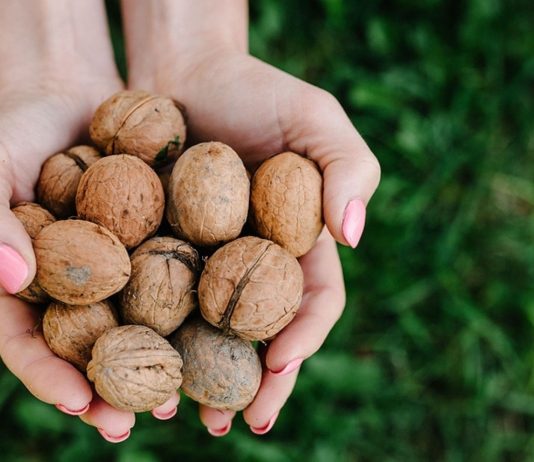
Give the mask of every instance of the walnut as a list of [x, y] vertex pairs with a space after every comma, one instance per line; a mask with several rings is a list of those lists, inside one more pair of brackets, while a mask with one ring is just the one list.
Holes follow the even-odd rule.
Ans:
[[72, 364], [85, 373], [86, 368], [91, 356], [91, 350], [96, 340], [109, 329], [118, 326], [117, 314], [108, 300], [87, 305], [66, 305], [59, 302], [52, 302], [48, 307], [44, 315], [42, 323], [43, 335], [49, 347], [56, 355]]
[[296, 257], [302, 256], [313, 247], [323, 227], [322, 208], [322, 177], [315, 163], [310, 160], [291, 152], [284, 152], [269, 159], [260, 166], [253, 177], [251, 191], [251, 209], [254, 226], [259, 236], [273, 241], [283, 247]]
[[217, 250], [208, 260], [200, 279], [198, 291], [201, 312], [204, 318], [213, 325], [248, 340], [265, 340], [273, 337], [293, 319], [300, 305], [303, 291], [303, 273], [297, 260], [285, 250], [271, 241], [249, 236], [238, 239]]
[[108, 155], [126, 153], [137, 156], [149, 165], [155, 168], [168, 164], [175, 160], [181, 152], [186, 139], [186, 125], [182, 114], [183, 108], [176, 102], [169, 98], [148, 93], [144, 91], [122, 91], [113, 95], [98, 107], [93, 117], [90, 127], [90, 134], [92, 141]]
[[49, 158], [43, 165], [37, 185], [37, 192], [38, 202], [53, 213], [57, 218], [68, 218], [76, 215], [75, 206], [75, 198], [78, 185], [83, 173], [87, 170], [89, 166], [98, 161], [101, 157], [97, 150], [89, 146], [77, 146], [56, 154]]
[[[46, 210], [37, 204], [29, 202], [21, 202], [15, 206], [12, 210], [14, 214], [21, 222], [32, 241], [43, 228], [55, 221], [55, 218]], [[25, 301], [30, 303], [41, 304], [46, 302], [49, 297], [42, 289], [35, 278], [30, 285], [25, 289], [17, 294], [18, 297]]]
[[121, 294], [121, 311], [124, 322], [128, 324], [140, 324], [150, 327], [162, 336], [167, 336], [177, 328], [197, 305], [196, 288], [200, 271], [200, 261], [197, 251], [187, 243], [170, 237], [156, 237], [146, 242], [136, 249], [131, 258], [132, 269], [131, 278]]
[[169, 342], [147, 327], [127, 325], [110, 329], [97, 340], [92, 351], [92, 358], [87, 367], [88, 379], [95, 383], [96, 392], [107, 402], [115, 408], [126, 411], [143, 412], [156, 408], [166, 402], [180, 385], [182, 381], [181, 369], [182, 365], [182, 360], [178, 352], [171, 346]]
[[37, 279], [41, 287], [52, 297], [67, 304], [78, 305], [91, 304], [105, 299], [122, 289], [130, 277], [130, 261], [126, 249], [114, 235], [102, 226], [82, 220], [66, 220], [53, 223], [44, 228], [34, 239], [34, 248], [37, 264]]
[[176, 162], [169, 181], [167, 218], [176, 236], [200, 246], [212, 246], [232, 240], [239, 236], [247, 217], [250, 189], [250, 185], [244, 165], [238, 155], [227, 145], [217, 142], [210, 142], [196, 145], [188, 149]]
[[148, 237], [154, 234], [161, 223], [163, 217], [165, 200], [162, 185], [156, 173], [138, 158], [128, 155], [117, 155], [104, 158], [93, 165], [85, 172], [80, 181], [76, 198], [76, 204], [78, 215], [82, 218], [102, 225], [109, 229], [128, 248], [135, 247]]
[[226, 335], [200, 319], [193, 319], [185, 322], [171, 338], [171, 343], [179, 352], [183, 360], [183, 378], [182, 389], [184, 393], [195, 401], [216, 409], [225, 409], [238, 411], [243, 409], [252, 402], [260, 386], [262, 371], [260, 360], [251, 343], [238, 337]]

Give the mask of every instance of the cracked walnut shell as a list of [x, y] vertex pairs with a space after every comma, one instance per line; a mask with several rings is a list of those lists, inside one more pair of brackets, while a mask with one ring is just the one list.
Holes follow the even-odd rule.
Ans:
[[149, 328], [144, 326], [127, 325], [110, 329], [97, 340], [92, 351], [92, 358], [87, 367], [87, 374], [90, 381], [94, 382], [97, 393], [107, 402], [115, 408], [126, 411], [143, 412], [156, 408], [166, 402], [178, 388], [182, 381], [181, 369], [182, 365], [182, 360], [178, 352], [171, 346], [169, 342]]
[[182, 373], [183, 377], [182, 388], [183, 392], [192, 399], [211, 408], [239, 411], [243, 409], [252, 402], [260, 386], [262, 371], [260, 360], [251, 343], [236, 336], [229, 336], [200, 319], [193, 319], [185, 322], [171, 338], [171, 343], [179, 352], [183, 361]]
[[121, 91], [111, 96], [98, 107], [93, 117], [90, 127], [90, 136], [94, 143], [98, 146], [108, 155], [127, 153], [138, 157], [152, 167], [157, 168], [173, 162], [180, 154], [186, 139], [186, 127], [184, 118], [182, 114], [183, 108], [176, 102], [169, 98], [148, 93], [144, 91]]
[[314, 245], [323, 227], [322, 206], [322, 177], [316, 164], [312, 161], [292, 152], [284, 152], [265, 161], [254, 174], [251, 189], [251, 209], [252, 221], [259, 236], [274, 241], [295, 256], [299, 257], [307, 253]]
[[80, 218], [103, 225], [113, 233], [128, 248], [133, 248], [156, 232], [163, 218], [165, 199], [162, 185], [156, 173], [138, 158], [128, 155], [118, 155], [104, 158], [94, 164], [85, 172], [80, 181], [76, 197], [76, 208]]
[[83, 173], [93, 164], [101, 158], [99, 152], [91, 146], [77, 146], [56, 154], [49, 158], [43, 165], [37, 185], [37, 195], [38, 201], [41, 205], [49, 210], [58, 218], [66, 218], [76, 216], [75, 203], [75, 199], [78, 185]]
[[248, 340], [264, 340], [272, 338], [292, 320], [300, 306], [303, 290], [303, 273], [297, 260], [285, 250], [271, 241], [249, 236], [238, 239], [217, 250], [208, 260], [201, 276], [198, 290], [201, 313], [206, 320], [213, 325]]
[[123, 288], [130, 275], [130, 261], [126, 249], [114, 235], [102, 226], [84, 220], [64, 220], [53, 223], [44, 228], [33, 241], [37, 265], [37, 279], [42, 289], [53, 298], [70, 305], [84, 305], [102, 301]]
[[129, 282], [122, 291], [120, 304], [123, 321], [128, 324], [140, 324], [151, 328], [162, 336], [167, 336], [177, 328], [197, 305], [196, 288], [200, 271], [200, 259], [196, 250], [186, 242], [169, 237], [156, 237], [147, 241], [137, 248], [131, 257], [132, 271]]

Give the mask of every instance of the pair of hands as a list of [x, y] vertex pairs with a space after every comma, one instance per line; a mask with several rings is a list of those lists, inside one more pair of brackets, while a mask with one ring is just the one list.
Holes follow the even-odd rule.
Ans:
[[[174, 97], [187, 106], [189, 141], [220, 140], [232, 146], [252, 170], [263, 159], [284, 150], [305, 154], [317, 162], [324, 175], [324, 213], [327, 226], [311, 251], [300, 259], [305, 281], [303, 302], [297, 316], [263, 351], [264, 371], [258, 395], [242, 415], [254, 433], [263, 434], [270, 430], [294, 386], [301, 362], [318, 350], [342, 312], [345, 302], [343, 279], [335, 241], [355, 247], [363, 230], [366, 205], [378, 184], [380, 173], [378, 163], [336, 100], [329, 94], [286, 74], [240, 51], [217, 49], [197, 53], [187, 62], [155, 70], [158, 76], [130, 74], [129, 88], [148, 90]], [[86, 423], [96, 427], [106, 440], [116, 443], [127, 438], [135, 421], [134, 414], [114, 409], [96, 395], [83, 375], [49, 350], [40, 332], [34, 333], [40, 314], [39, 310], [9, 294], [25, 288], [35, 276], [35, 262], [31, 241], [10, 210], [10, 204], [34, 199], [34, 188], [43, 162], [52, 154], [83, 141], [93, 112], [104, 99], [124, 86], [113, 65], [112, 56], [102, 56], [96, 72], [90, 68], [69, 69], [67, 73], [55, 72], [0, 87], [0, 287], [0, 337], [0, 355], [6, 365], [38, 399], [56, 406], [64, 412], [79, 416]], [[200, 406], [200, 419], [212, 435], [220, 437], [229, 431], [235, 413]], [[178, 394], [151, 413], [162, 420], [174, 417], [179, 399]]]

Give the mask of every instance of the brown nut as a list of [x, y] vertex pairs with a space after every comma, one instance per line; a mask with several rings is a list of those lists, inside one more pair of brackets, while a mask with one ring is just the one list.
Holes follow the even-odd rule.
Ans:
[[88, 379], [95, 383], [96, 391], [104, 400], [117, 409], [134, 412], [144, 412], [155, 408], [166, 402], [181, 384], [182, 380], [181, 370], [182, 366], [182, 360], [178, 352], [171, 346], [169, 342], [147, 327], [127, 325], [110, 329], [96, 341], [92, 351], [92, 358], [87, 367]]
[[52, 297], [67, 304], [78, 305], [86, 305], [101, 301], [122, 289], [127, 282], [130, 275], [130, 261], [126, 249], [114, 235], [102, 226], [82, 220], [66, 220], [53, 223], [42, 230], [33, 241], [37, 265], [37, 279], [41, 287]]
[[169, 237], [155, 237], [142, 244], [131, 256], [132, 271], [130, 280], [122, 292], [120, 305], [123, 320], [127, 324], [140, 324], [151, 328], [162, 336], [167, 336], [177, 328], [197, 305], [196, 288], [200, 272], [200, 259], [196, 250], [185, 242]]
[[200, 246], [212, 246], [232, 240], [239, 236], [247, 217], [250, 191], [250, 185], [244, 165], [238, 155], [227, 145], [217, 142], [210, 142], [196, 145], [188, 149], [176, 162], [169, 181], [167, 219], [177, 237]]
[[84, 373], [91, 356], [91, 351], [96, 340], [108, 330], [119, 325], [117, 315], [109, 301], [103, 301], [88, 305], [66, 305], [59, 302], [52, 302], [48, 307], [44, 315], [42, 323], [43, 335], [49, 347], [56, 355], [72, 364]]
[[75, 199], [78, 185], [83, 173], [94, 163], [102, 157], [97, 150], [89, 146], [76, 146], [64, 152], [58, 153], [49, 158], [43, 165], [37, 185], [37, 193], [38, 201], [41, 205], [49, 210], [58, 218], [66, 218], [76, 216], [75, 203]]
[[170, 98], [151, 94], [144, 91], [122, 91], [113, 95], [98, 107], [93, 117], [90, 127], [90, 135], [93, 142], [103, 150], [107, 155], [127, 153], [138, 157], [152, 167], [156, 168], [172, 162], [179, 156], [186, 139], [186, 126], [182, 112], [183, 108]]
[[183, 361], [182, 373], [183, 377], [182, 388], [183, 392], [192, 399], [211, 408], [239, 411], [243, 409], [252, 402], [258, 390], [261, 381], [262, 371], [260, 360], [251, 343], [236, 336], [229, 336], [211, 326], [201, 319], [193, 319], [185, 322], [171, 338], [171, 343], [179, 352]]
[[322, 208], [322, 177], [316, 164], [310, 160], [291, 152], [284, 152], [265, 161], [254, 174], [251, 189], [251, 204], [252, 220], [259, 236], [273, 241], [281, 246], [297, 257], [304, 255], [313, 247], [323, 227]]
[[76, 198], [76, 208], [80, 218], [103, 225], [113, 233], [128, 248], [135, 247], [148, 237], [154, 234], [161, 223], [163, 217], [165, 200], [162, 185], [156, 173], [138, 158], [128, 155], [118, 155], [104, 158], [93, 165], [85, 172], [80, 181]]
[[198, 290], [201, 313], [206, 320], [213, 325], [248, 340], [264, 340], [273, 337], [293, 319], [300, 305], [303, 291], [303, 273], [297, 260], [284, 249], [270, 241], [251, 236], [238, 239], [217, 250], [209, 259], [201, 276]]
[[[15, 206], [12, 210], [14, 214], [21, 222], [32, 241], [42, 229], [55, 221], [55, 218], [46, 210], [37, 204], [29, 202], [21, 202]], [[16, 294], [20, 298], [25, 301], [30, 303], [41, 304], [46, 302], [49, 298], [39, 285], [35, 277], [27, 288]]]

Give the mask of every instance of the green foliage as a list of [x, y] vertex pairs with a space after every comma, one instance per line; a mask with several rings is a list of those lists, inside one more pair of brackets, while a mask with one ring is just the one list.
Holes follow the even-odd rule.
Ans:
[[128, 442], [114, 446], [102, 441], [95, 430], [34, 400], [5, 369], [0, 374], [0, 455], [4, 461], [87, 461], [152, 462], [176, 460], [302, 461], [522, 461], [534, 458], [534, 163], [534, 35], [531, 2], [515, 0], [425, 1], [259, 0], [251, 3], [251, 50], [256, 56], [334, 93], [383, 165], [382, 183], [370, 205], [365, 235], [358, 250], [341, 249], [348, 297], [345, 313], [318, 354], [305, 362], [295, 390], [273, 430], [265, 437], [255, 437], [238, 417], [229, 436], [219, 439], [209, 437], [198, 420], [194, 403], [184, 398], [177, 419], [162, 423], [142, 414]]

